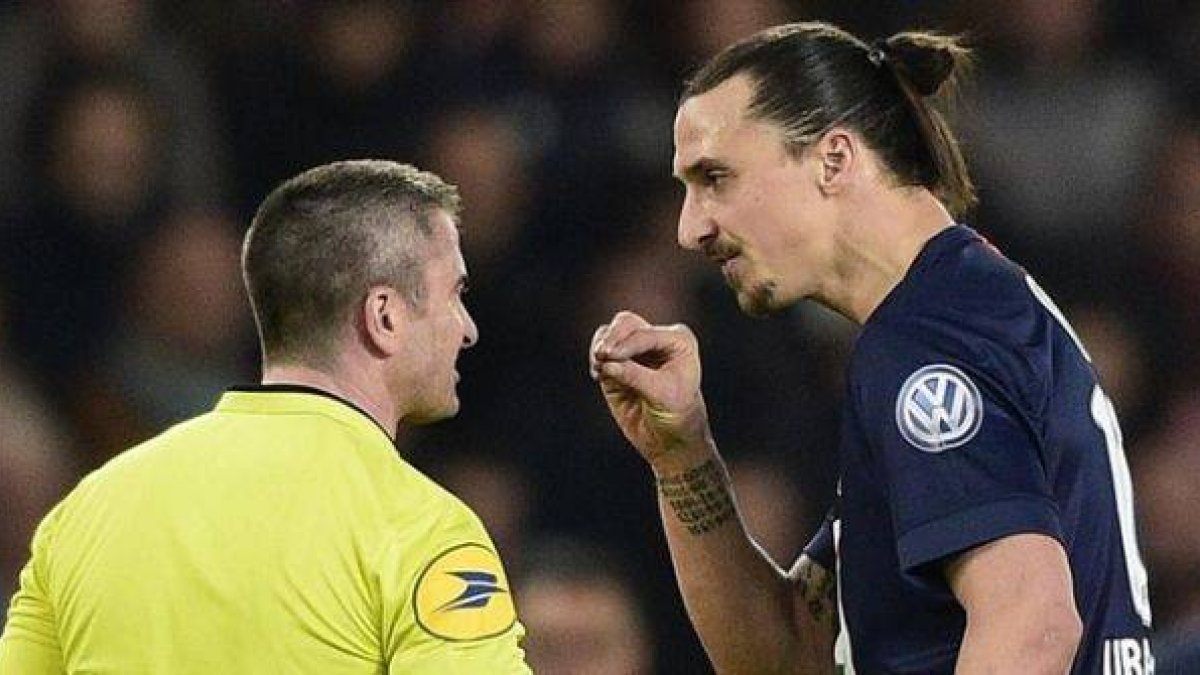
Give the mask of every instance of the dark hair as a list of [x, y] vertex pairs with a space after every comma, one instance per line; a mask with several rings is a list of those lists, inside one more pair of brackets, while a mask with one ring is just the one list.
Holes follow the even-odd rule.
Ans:
[[955, 88], [959, 76], [970, 65], [970, 51], [955, 37], [919, 32], [904, 32], [870, 45], [841, 29], [823, 22], [792, 23], [766, 29], [723, 50], [697, 71], [685, 84], [682, 100], [705, 93], [742, 72], [751, 76], [757, 89], [748, 109], [753, 117], [778, 124], [796, 153], [833, 125], [844, 124], [860, 133], [901, 185], [921, 185], [935, 194], [956, 217], [975, 204], [975, 193], [956, 138], [931, 98], [950, 94]]
[[261, 204], [245, 237], [242, 258], [243, 274], [262, 345], [264, 362], [290, 360], [322, 364], [329, 358], [336, 339], [350, 313], [371, 285], [385, 284], [397, 287], [414, 307], [419, 307], [424, 292], [423, 273], [424, 244], [432, 233], [431, 213], [441, 209], [457, 220], [461, 208], [457, 188], [433, 174], [408, 165], [378, 159], [335, 162], [305, 171], [279, 185]]

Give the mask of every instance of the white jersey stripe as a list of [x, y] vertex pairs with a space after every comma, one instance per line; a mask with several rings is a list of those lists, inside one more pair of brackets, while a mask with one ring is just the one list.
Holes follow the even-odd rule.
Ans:
[[[846, 622], [846, 614], [843, 607], [842, 590], [842, 580], [840, 556], [841, 518], [836, 518], [832, 524], [835, 558], [837, 599], [839, 623], [839, 630], [834, 647], [834, 656], [836, 671], [839, 675], [856, 675], [852, 654], [850, 634]], [[838, 488], [840, 494], [840, 484]]]

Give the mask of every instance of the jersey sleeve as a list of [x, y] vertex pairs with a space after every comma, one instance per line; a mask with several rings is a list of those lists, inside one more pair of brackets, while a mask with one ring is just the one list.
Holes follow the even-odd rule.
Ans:
[[380, 575], [383, 615], [383, 645], [390, 672], [411, 675], [432, 675], [442, 673], [524, 675], [529, 673], [520, 644], [526, 631], [518, 621], [508, 579], [492, 542], [480, 521], [467, 507], [453, 498], [429, 516], [407, 524], [388, 548]]
[[882, 478], [888, 498], [900, 565], [907, 571], [999, 538], [1020, 533], [1042, 533], [1063, 541], [1062, 528], [1039, 443], [1035, 385], [1038, 375], [1027, 360], [999, 345], [941, 339], [935, 328], [920, 340], [902, 335], [874, 336], [852, 369], [852, 406], [870, 441], [872, 471]]
[[66, 673], [45, 575], [51, 532], [55, 517], [53, 511], [39, 527], [35, 534], [31, 548], [31, 558], [20, 574], [20, 586], [10, 605], [6, 625], [0, 640], [0, 675], [46, 675]]
[[816, 533], [804, 548], [802, 552], [826, 570], [831, 571], [836, 568], [836, 553], [834, 545], [833, 524], [836, 519], [836, 513], [831, 510]]

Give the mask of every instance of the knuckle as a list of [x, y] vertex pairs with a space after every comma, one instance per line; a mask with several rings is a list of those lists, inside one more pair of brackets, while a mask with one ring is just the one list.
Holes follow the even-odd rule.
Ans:
[[667, 328], [673, 333], [691, 341], [695, 341], [695, 335], [691, 328], [687, 325], [682, 323], [675, 323]]
[[637, 314], [629, 310], [620, 310], [614, 317], [613, 324], [629, 325], [638, 327], [648, 325], [646, 321]]

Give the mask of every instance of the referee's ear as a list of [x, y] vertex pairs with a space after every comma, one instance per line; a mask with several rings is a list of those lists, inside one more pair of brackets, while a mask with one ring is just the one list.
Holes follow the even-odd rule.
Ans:
[[389, 286], [373, 286], [368, 291], [363, 302], [361, 316], [362, 338], [367, 349], [374, 355], [381, 357], [388, 357], [394, 355], [401, 348], [402, 342], [403, 324], [411, 308], [397, 289]]

